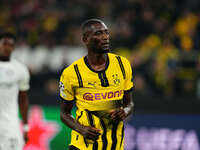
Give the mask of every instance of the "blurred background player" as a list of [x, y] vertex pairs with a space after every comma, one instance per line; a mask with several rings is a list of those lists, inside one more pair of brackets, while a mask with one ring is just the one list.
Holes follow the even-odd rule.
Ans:
[[16, 41], [16, 37], [10, 33], [4, 33], [0, 35], [0, 150], [23, 150], [23, 139], [20, 128], [20, 121], [18, 117], [18, 110], [20, 110], [24, 125], [24, 138], [27, 142], [27, 130], [28, 132], [27, 117], [29, 100], [28, 99], [27, 92], [29, 89], [29, 72], [25, 65], [21, 64], [16, 60], [10, 58], [12, 52], [13, 52]]
[[[72, 132], [71, 143], [69, 149], [72, 150], [93, 150], [101, 149], [108, 150], [123, 150], [124, 130], [123, 120], [131, 113], [133, 108], [132, 93], [133, 84], [132, 79], [132, 70], [129, 62], [126, 58], [110, 53], [109, 40], [109, 32], [107, 27], [101, 20], [95, 19], [89, 19], [82, 24], [82, 39], [88, 50], [88, 54], [75, 62], [64, 70], [61, 76], [60, 83], [60, 95], [62, 99], [61, 104], [61, 120], [68, 126], [73, 129]], [[77, 108], [76, 115], [77, 115], [75, 120], [71, 115], [71, 111], [75, 101]]]

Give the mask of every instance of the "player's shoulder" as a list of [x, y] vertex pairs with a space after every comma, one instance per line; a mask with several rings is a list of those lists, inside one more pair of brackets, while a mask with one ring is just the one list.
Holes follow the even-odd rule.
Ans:
[[109, 53], [108, 52], [109, 58], [119, 60], [117, 61], [122, 61], [122, 63], [127, 63], [125, 64], [129, 63], [129, 61], [126, 57], [118, 55], [119, 54]]
[[28, 70], [27, 66], [21, 62], [15, 59], [12, 59], [11, 62], [15, 67], [16, 68], [22, 70]]
[[71, 64], [65, 68], [64, 67], [63, 74], [69, 74], [69, 72], [71, 76], [74, 72], [75, 67], [76, 65], [79, 66], [83, 65], [83, 57], [75, 61]]

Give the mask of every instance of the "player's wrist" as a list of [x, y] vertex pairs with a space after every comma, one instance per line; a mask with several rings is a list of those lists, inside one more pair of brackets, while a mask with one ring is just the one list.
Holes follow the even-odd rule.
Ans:
[[124, 113], [125, 111], [126, 116], [128, 116], [131, 110], [131, 108], [129, 107], [125, 107], [124, 109], [123, 107]]
[[30, 129], [28, 124], [24, 124], [23, 128], [24, 132], [28, 132], [29, 130]]
[[77, 124], [76, 126], [75, 124], [75, 131], [80, 132], [78, 133], [82, 134], [83, 126], [81, 124]]
[[128, 106], [124, 107], [123, 109], [126, 115], [127, 116], [128, 116], [132, 113], [134, 105], [132, 101]]

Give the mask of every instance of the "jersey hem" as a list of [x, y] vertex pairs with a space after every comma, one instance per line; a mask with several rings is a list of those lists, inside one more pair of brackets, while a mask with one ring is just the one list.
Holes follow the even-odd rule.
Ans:
[[81, 150], [73, 145], [69, 145], [69, 150]]
[[60, 98], [64, 101], [73, 101], [74, 99], [69, 100], [71, 99], [66, 99], [60, 95]]
[[132, 87], [128, 90], [124, 90], [124, 93], [128, 93], [132, 91], [133, 89], [133, 87]]

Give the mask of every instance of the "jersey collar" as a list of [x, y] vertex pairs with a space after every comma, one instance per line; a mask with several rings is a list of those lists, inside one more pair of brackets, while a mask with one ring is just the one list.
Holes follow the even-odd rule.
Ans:
[[105, 72], [107, 69], [109, 65], [109, 56], [107, 53], [106, 57], [107, 55], [107, 60], [105, 69], [100, 71], [97, 71], [92, 68], [88, 62], [88, 60], [86, 56], [84, 57], [84, 61], [87, 67], [92, 71], [96, 73]]

